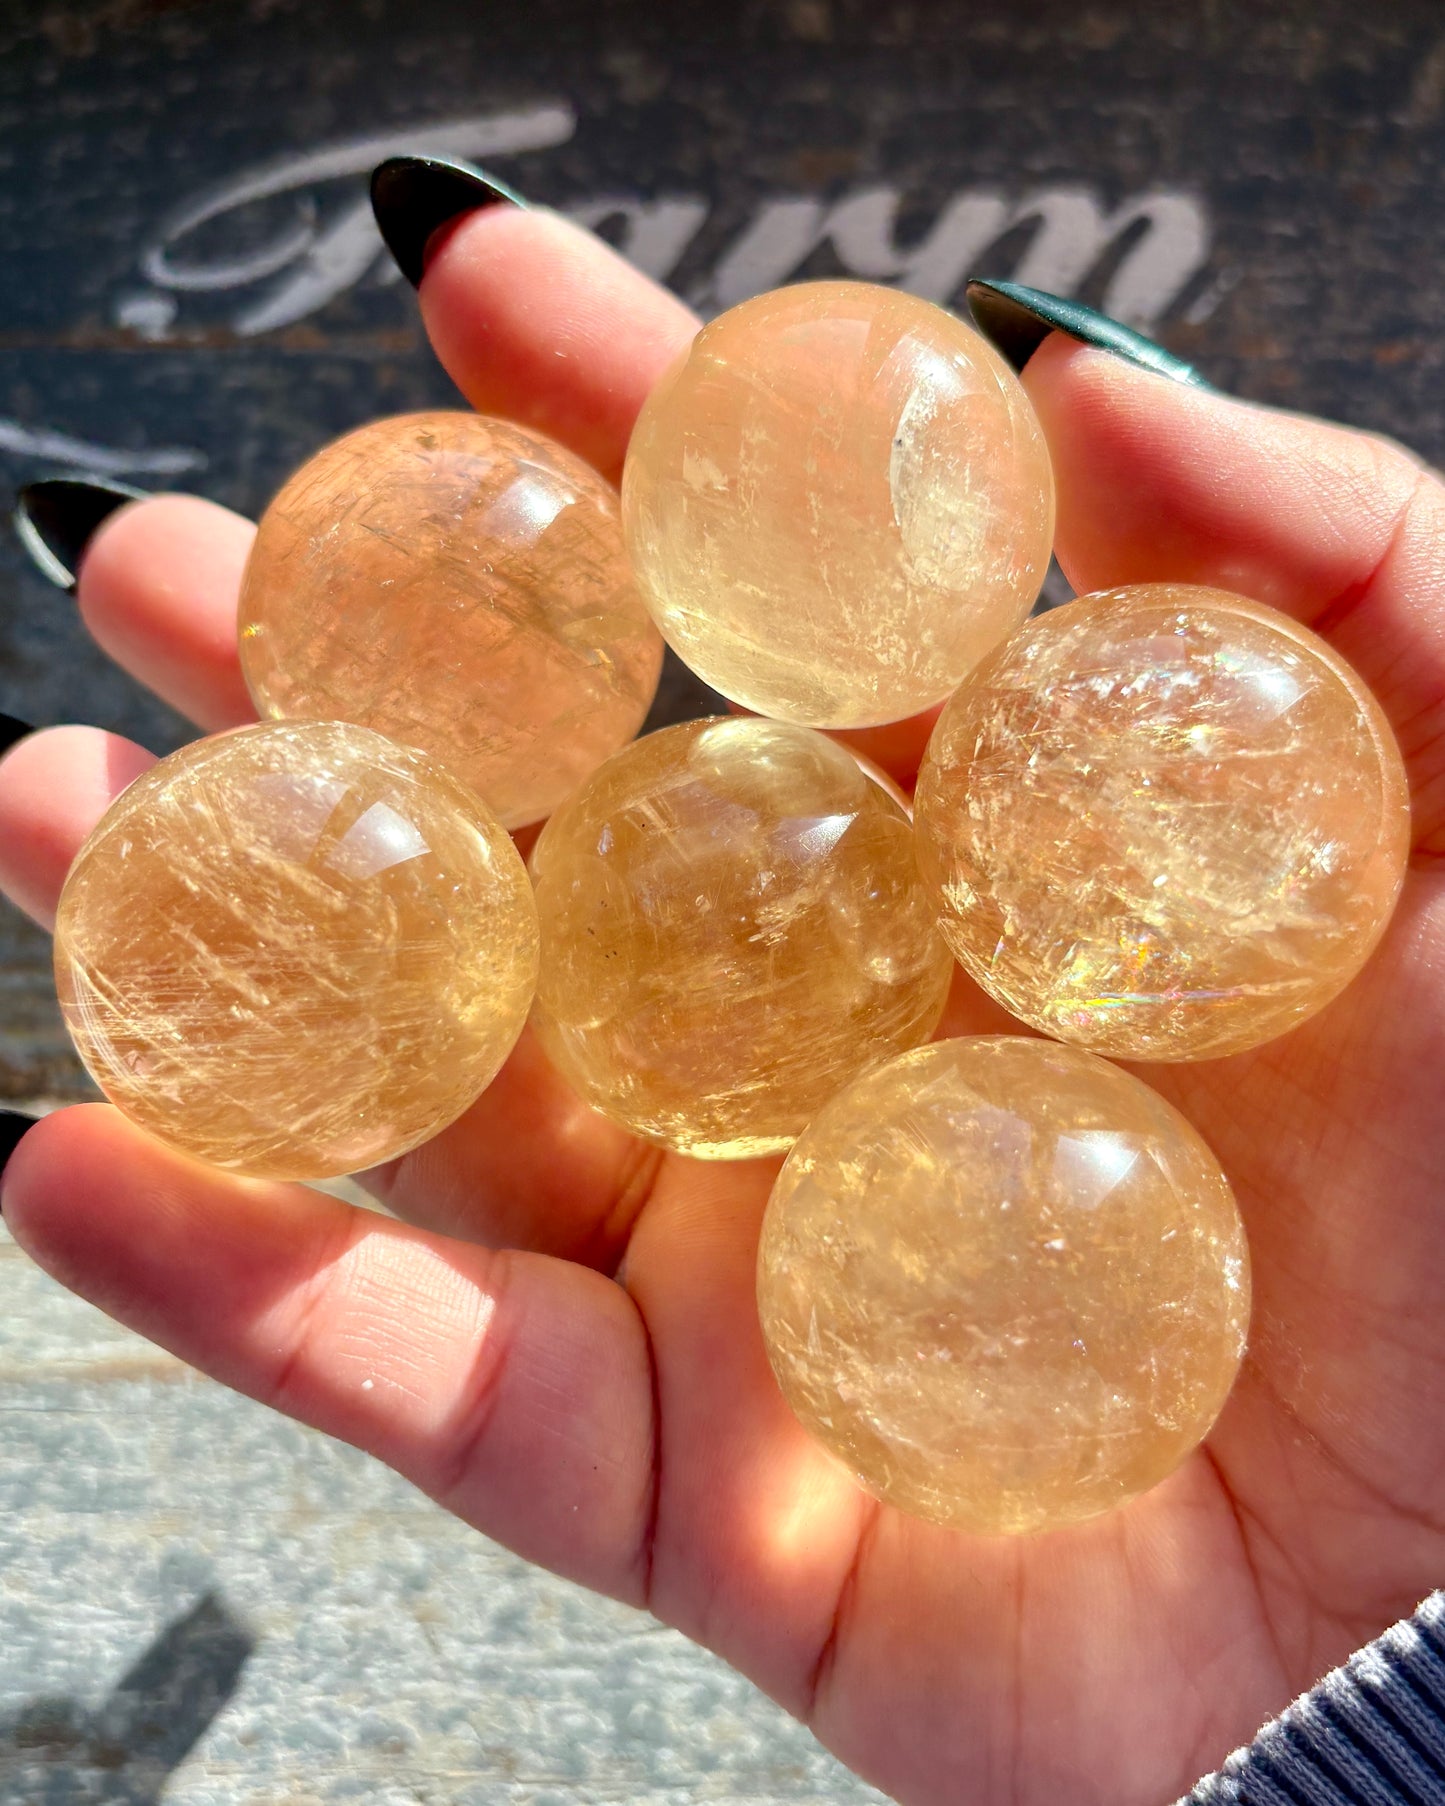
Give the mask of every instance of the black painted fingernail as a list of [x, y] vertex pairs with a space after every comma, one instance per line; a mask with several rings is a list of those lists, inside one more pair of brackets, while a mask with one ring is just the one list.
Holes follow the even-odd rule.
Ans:
[[972, 278], [966, 284], [967, 301], [977, 326], [1018, 372], [1051, 331], [1059, 330], [1087, 345], [1111, 351], [1148, 370], [1196, 387], [1209, 386], [1193, 367], [1152, 340], [1087, 305], [1019, 284]]
[[21, 739], [35, 731], [34, 727], [30, 724], [0, 711], [0, 756]]
[[0, 1177], [3, 1177], [4, 1168], [18, 1143], [34, 1125], [36, 1119], [8, 1109], [0, 1109]]
[[370, 193], [373, 210], [383, 240], [406, 279], [417, 288], [424, 274], [426, 246], [437, 229], [464, 213], [499, 204], [528, 207], [520, 195], [479, 168], [458, 159], [429, 156], [400, 156], [387, 159], [373, 171]]
[[127, 502], [145, 497], [148, 492], [119, 482], [103, 479], [57, 478], [32, 483], [19, 490], [14, 525], [19, 539], [42, 574], [59, 587], [74, 594], [77, 573], [84, 550], [101, 523]]

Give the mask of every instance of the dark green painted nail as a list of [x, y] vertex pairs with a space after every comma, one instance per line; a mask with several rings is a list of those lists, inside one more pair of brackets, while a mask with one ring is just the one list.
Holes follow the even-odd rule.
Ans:
[[0, 711], [0, 757], [18, 741], [35, 731], [31, 724]]
[[404, 276], [415, 287], [419, 287], [425, 268], [427, 243], [439, 228], [462, 214], [499, 204], [528, 207], [522, 196], [478, 167], [457, 159], [432, 156], [400, 156], [387, 159], [372, 172], [371, 202], [381, 236]]
[[967, 301], [977, 326], [1018, 372], [1051, 331], [1058, 330], [1087, 345], [1110, 351], [1144, 368], [1182, 383], [1200, 387], [1209, 386], [1193, 367], [1143, 335], [1084, 304], [1018, 284], [971, 277], [966, 286]]
[[14, 521], [16, 533], [38, 570], [59, 588], [73, 594], [81, 558], [93, 534], [110, 515], [130, 501], [144, 498], [148, 492], [108, 479], [58, 478], [31, 483], [19, 491]]
[[0, 1175], [4, 1169], [17, 1144], [34, 1125], [36, 1119], [8, 1109], [0, 1109]]

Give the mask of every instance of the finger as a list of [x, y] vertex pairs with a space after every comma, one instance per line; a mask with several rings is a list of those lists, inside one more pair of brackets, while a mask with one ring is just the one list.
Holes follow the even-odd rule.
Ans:
[[[440, 235], [421, 289], [424, 320], [440, 357], [474, 407], [534, 425], [578, 452], [616, 481], [636, 414], [657, 377], [698, 328], [696, 316], [591, 234], [545, 212], [493, 207], [465, 217]], [[194, 497], [168, 496], [133, 504], [110, 516], [87, 548], [77, 582], [81, 610], [97, 641], [123, 666], [208, 731], [255, 718], [236, 651], [235, 622], [240, 579], [255, 529], [241, 517]]]
[[155, 762], [153, 755], [128, 740], [89, 727], [69, 726], [43, 730], [17, 742], [0, 761], [0, 890], [45, 929], [52, 929], [60, 891], [77, 851], [117, 794]]
[[[437, 350], [474, 406], [535, 425], [587, 457], [615, 480], [637, 410], [662, 369], [695, 332], [698, 322], [681, 303], [632, 268], [594, 236], [552, 215], [497, 207], [465, 218], [444, 237], [423, 284], [423, 310]], [[208, 732], [255, 719], [236, 649], [236, 616], [241, 576], [256, 529], [239, 515], [199, 498], [174, 494], [130, 504], [108, 517], [86, 548], [76, 583], [79, 605], [90, 632], [115, 661]]]
[[[616, 481], [636, 414], [656, 378], [697, 329], [696, 316], [592, 235], [549, 213], [494, 207], [463, 218], [440, 238], [422, 286], [423, 313], [437, 352], [474, 407], [533, 425], [569, 446]], [[128, 505], [109, 518], [88, 545], [77, 582], [81, 611], [98, 642], [116, 661], [208, 731], [255, 718], [235, 648], [240, 577], [255, 530], [249, 521], [194, 497], [166, 496]]]
[[657, 1489], [648, 1604], [657, 1615], [718, 1652], [795, 1712], [807, 1708], [805, 1678], [824, 1644], [862, 1531], [878, 1509], [843, 1466], [808, 1436], [785, 1402], [768, 1364], [756, 1303], [757, 1243], [762, 1216], [779, 1162], [774, 1159], [729, 1163], [679, 1162], [663, 1183], [628, 1252], [627, 1285], [649, 1328], [654, 1352], [658, 1431]]
[[[586, 1106], [555, 1072], [528, 1031], [490, 1087], [464, 1115], [430, 1142], [365, 1176], [364, 1181], [397, 1214], [436, 1230], [497, 1247], [512, 1247], [558, 1254], [607, 1271], [616, 1268], [636, 1217], [647, 1204], [663, 1161], [662, 1151], [639, 1141]], [[45, 928], [52, 927], [62, 886], [77, 852], [117, 795], [155, 761], [150, 753], [130, 742], [89, 727], [63, 727], [32, 734], [0, 760], [0, 889]]]
[[666, 1151], [639, 1139], [587, 1106], [549, 1063], [529, 1026], [497, 1077], [464, 1115], [424, 1145], [363, 1176], [362, 1183], [398, 1215], [432, 1229], [494, 1247], [524, 1249], [554, 1255], [609, 1273], [616, 1271], [636, 1221], [650, 1203], [668, 1158]]
[[658, 378], [698, 329], [698, 320], [680, 301], [629, 265], [596, 236], [550, 213], [493, 206], [463, 217], [435, 241], [420, 290], [422, 313], [433, 347], [454, 381], [477, 410], [517, 420], [558, 439], [617, 482], [637, 412]]
[[[443, 364], [475, 407], [529, 424], [568, 445], [614, 481], [619, 480], [633, 425], [649, 391], [698, 330], [699, 320], [668, 292], [633, 268], [595, 236], [550, 213], [493, 207], [465, 216], [435, 240], [420, 292], [427, 332]], [[837, 734], [910, 788], [938, 710], [900, 722]]]
[[254, 720], [256, 713], [241, 672], [237, 640], [237, 611], [241, 577], [255, 532], [254, 525], [226, 509], [197, 497], [167, 494], [128, 504], [106, 519], [87, 546], [77, 576], [77, 601], [90, 633], [115, 662], [205, 730], [215, 731]]
[[598, 1275], [545, 1257], [497, 1254], [436, 1238], [299, 1187], [249, 1182], [206, 1169], [150, 1141], [107, 1106], [85, 1105], [46, 1118], [24, 1137], [3, 1172], [3, 1216], [18, 1242], [54, 1277], [133, 1329], [238, 1390], [376, 1455], [468, 1522], [532, 1560], [603, 1591], [641, 1602], [652, 1495], [652, 1387], [646, 1331], [627, 1293]]
[[1023, 378], [1048, 438], [1058, 485], [1057, 555], [1072, 584], [1085, 591], [1128, 583], [1169, 580], [1222, 586], [1276, 607], [1320, 631], [1364, 678], [1391, 719], [1410, 773], [1418, 850], [1429, 856], [1445, 853], [1445, 485], [1407, 451], [1380, 438], [1298, 415], [1276, 412], [1168, 380], [1054, 334], [1029, 361]]
[[771, 1169], [756, 1162], [741, 1176], [698, 1164], [678, 1169], [662, 1230], [640, 1259], [639, 1287], [663, 1314], [663, 1345], [629, 1291], [583, 1269], [542, 1256], [491, 1253], [425, 1234], [296, 1187], [248, 1182], [208, 1170], [149, 1141], [106, 1106], [85, 1105], [48, 1117], [25, 1136], [5, 1166], [0, 1207], [18, 1243], [65, 1286], [217, 1380], [382, 1459], [449, 1510], [533, 1562], [661, 1615], [719, 1650], [796, 1708], [872, 1507], [842, 1468], [806, 1437], [769, 1376], [754, 1301], [755, 1240]]

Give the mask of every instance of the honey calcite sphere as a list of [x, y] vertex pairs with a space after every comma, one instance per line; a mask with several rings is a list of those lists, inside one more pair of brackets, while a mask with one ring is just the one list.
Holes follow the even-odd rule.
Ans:
[[988, 1535], [1040, 1531], [1090, 1518], [1146, 1490], [1170, 1473], [1209, 1430], [1241, 1362], [1249, 1315], [1248, 1249], [1231, 1190], [1213, 1155], [1185, 1118], [1139, 1080], [1083, 1051], [1021, 1036], [942, 1041], [904, 1055], [858, 1080], [823, 1108], [785, 1161], [766, 1214], [759, 1253], [758, 1301], [768, 1354], [785, 1395], [804, 1425], [885, 1502], [940, 1523]]
[[550, 1058], [588, 1102], [638, 1134], [697, 1157], [738, 1158], [786, 1148], [825, 1099], [855, 1074], [928, 1037], [942, 1012], [952, 968], [917, 873], [910, 822], [903, 807], [835, 743], [807, 729], [762, 720], [716, 719], [691, 722], [646, 736], [613, 757], [546, 825], [531, 858], [542, 934], [542, 965], [534, 1021]]
[[1084, 597], [1034, 620], [980, 664], [940, 715], [915, 793], [921, 867], [940, 901], [940, 930], [965, 967], [989, 993], [1030, 1026], [1102, 1053], [1137, 1059], [1188, 1060], [1238, 1053], [1286, 1032], [1332, 1000], [1361, 968], [1385, 928], [1402, 884], [1409, 844], [1409, 807], [1403, 763], [1382, 711], [1356, 675], [1320, 638], [1277, 612], [1222, 591], [1179, 585], [1141, 585]]
[[822, 282], [773, 291], [740, 304], [706, 326], [650, 395], [633, 430], [623, 481], [623, 525], [638, 581], [665, 637], [688, 665], [724, 695], [768, 716], [823, 727], [861, 726], [901, 719], [943, 699], [981, 655], [1028, 615], [1048, 568], [1054, 517], [1053, 479], [1043, 436], [1017, 376], [986, 340], [944, 309], [903, 292], [861, 283]]
[[509, 422], [458, 412], [432, 412], [373, 421], [323, 449], [292, 477], [264, 513], [244, 577], [239, 616], [242, 669], [260, 712], [273, 718], [329, 718], [356, 722], [442, 758], [512, 828], [540, 819], [642, 724], [657, 685], [663, 646], [635, 587], [623, 548], [616, 494], [595, 471], [560, 445]]
[[455, 1119], [492, 1079], [523, 1027], [535, 985], [539, 937], [529, 882], [511, 839], [471, 791], [428, 757], [351, 724], [309, 722], [251, 727], [196, 743], [163, 760], [122, 793], [82, 848], [63, 889], [56, 930], [55, 967], [62, 1012], [84, 1062], [106, 1095], [140, 1126], [194, 1157], [257, 1177], [317, 1179], [365, 1168], [403, 1153]]

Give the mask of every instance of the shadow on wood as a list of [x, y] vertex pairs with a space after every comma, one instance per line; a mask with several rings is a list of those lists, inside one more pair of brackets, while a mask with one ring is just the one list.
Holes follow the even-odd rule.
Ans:
[[168, 1780], [233, 1695], [256, 1641], [218, 1594], [208, 1593], [163, 1631], [96, 1710], [68, 1697], [37, 1698], [0, 1720], [0, 1806], [158, 1806]]

